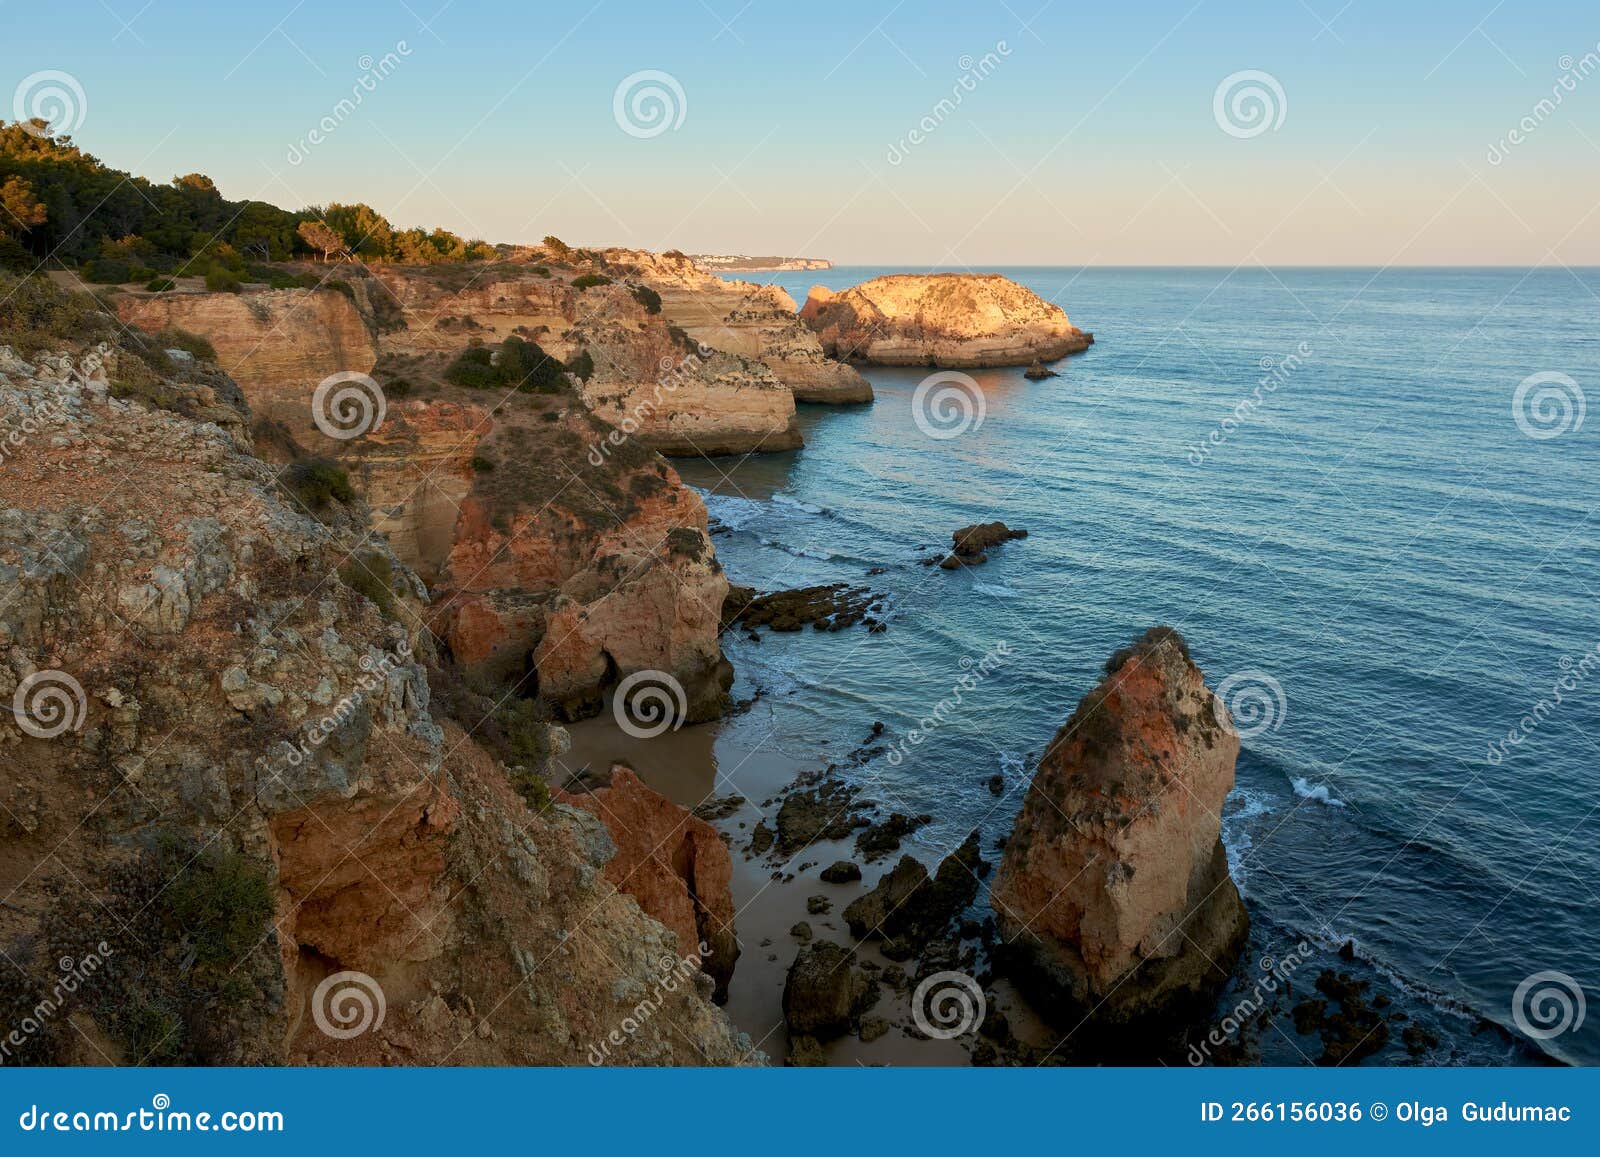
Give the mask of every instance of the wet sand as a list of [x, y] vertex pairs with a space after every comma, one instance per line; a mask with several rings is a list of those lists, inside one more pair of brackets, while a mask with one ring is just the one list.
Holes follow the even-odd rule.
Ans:
[[[819, 841], [780, 865], [747, 854], [751, 832], [763, 818], [775, 829], [776, 796], [802, 772], [818, 769], [836, 754], [820, 747], [811, 759], [785, 752], [775, 743], [771, 709], [762, 701], [745, 713], [640, 741], [619, 730], [609, 713], [571, 726], [572, 750], [558, 762], [571, 774], [587, 766], [600, 771], [619, 761], [630, 766], [655, 790], [687, 808], [737, 793], [746, 803], [713, 824], [728, 837], [732, 861], [732, 887], [741, 952], [725, 1008], [737, 1026], [778, 1065], [788, 1053], [788, 1037], [781, 1009], [786, 973], [802, 945], [789, 931], [799, 921], [810, 923], [814, 937], [854, 947], [842, 913], [847, 904], [868, 889], [899, 859], [898, 853], [868, 866], [855, 854], [851, 841]], [[963, 1040], [915, 1039], [904, 1030], [912, 1025], [911, 995], [879, 985], [880, 998], [870, 1014], [887, 1018], [892, 1028], [870, 1044], [850, 1034], [822, 1046], [829, 1065], [965, 1065], [970, 1062]], [[818, 878], [821, 869], [842, 858], [862, 864], [863, 881], [830, 885]], [[808, 915], [807, 897], [825, 894], [832, 902], [831, 912]], [[871, 946], [855, 946], [859, 960], [891, 964]], [[795, 876], [794, 880], [773, 880], [774, 871]]]

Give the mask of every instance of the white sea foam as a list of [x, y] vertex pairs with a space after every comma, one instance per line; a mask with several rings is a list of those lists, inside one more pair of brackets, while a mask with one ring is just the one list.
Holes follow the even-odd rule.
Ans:
[[994, 584], [974, 582], [971, 589], [976, 593], [994, 598], [1005, 599], [1014, 599], [1022, 597], [1020, 592], [1002, 584]]
[[823, 561], [829, 561], [837, 556], [823, 548], [812, 546], [796, 547], [771, 538], [761, 537], [758, 541], [764, 546], [780, 550], [797, 557], [808, 558]]
[[743, 530], [761, 516], [767, 509], [764, 504], [741, 496], [711, 494], [697, 491], [705, 503], [709, 516], [732, 530]]
[[814, 515], [825, 515], [829, 513], [825, 508], [790, 497], [781, 493], [773, 495], [771, 500], [774, 504], [800, 510], [806, 513]]
[[1292, 786], [1297, 796], [1333, 807], [1342, 807], [1346, 806], [1344, 802], [1332, 796], [1326, 784], [1311, 785], [1306, 777], [1300, 777], [1292, 780]]

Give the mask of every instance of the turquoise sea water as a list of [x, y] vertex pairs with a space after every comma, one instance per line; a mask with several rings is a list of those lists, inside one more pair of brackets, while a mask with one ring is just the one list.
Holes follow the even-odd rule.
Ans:
[[[1527, 977], [1554, 971], [1574, 980], [1536, 981], [1523, 996], [1524, 1022], [1538, 1030], [1561, 1023], [1561, 1005], [1536, 999], [1551, 983], [1567, 991], [1568, 1027], [1538, 1043], [1545, 1054], [1580, 1063], [1600, 1062], [1600, 1008], [1575, 1016], [1600, 990], [1600, 535], [1600, 413], [1578, 425], [1582, 391], [1600, 392], [1600, 270], [1109, 269], [1001, 269], [1062, 307], [1098, 340], [1050, 380], [1028, 383], [1018, 370], [972, 371], [983, 395], [982, 422], [951, 438], [931, 438], [917, 421], [915, 393], [928, 370], [869, 369], [877, 403], [856, 409], [801, 408], [807, 447], [797, 453], [679, 464], [724, 527], [716, 547], [734, 579], [766, 588], [848, 579], [887, 592], [893, 607], [889, 631], [728, 640], [743, 692], [765, 691], [779, 746], [798, 754], [847, 748], [876, 719], [897, 744], [1000, 642], [1011, 654], [895, 765], [883, 757], [859, 772], [889, 804], [938, 817], [911, 850], [931, 858], [977, 825], [988, 842], [1010, 828], [1036, 754], [1093, 685], [1109, 652], [1156, 622], [1179, 628], [1213, 688], [1232, 676], [1244, 740], [1236, 787], [1224, 810], [1224, 838], [1255, 923], [1251, 955], [1282, 959], [1304, 937], [1322, 963], [1351, 967], [1445, 1038], [1427, 1062], [1514, 1062], [1538, 1055], [1481, 1023], [1515, 1026], [1513, 995]], [[1031, 532], [977, 569], [952, 573], [918, 565], [956, 526], [996, 518]], [[849, 286], [888, 269], [766, 274], [802, 302], [809, 285]], [[1263, 1059], [1297, 1064], [1312, 1045], [1289, 1029], [1263, 1033]], [[1358, 950], [1353, 966], [1330, 956], [1348, 938]], [[1376, 1060], [1406, 1061], [1398, 1036]], [[996, 772], [1007, 778], [998, 799], [984, 784]], [[1242, 398], [1259, 404], [1231, 423]]]

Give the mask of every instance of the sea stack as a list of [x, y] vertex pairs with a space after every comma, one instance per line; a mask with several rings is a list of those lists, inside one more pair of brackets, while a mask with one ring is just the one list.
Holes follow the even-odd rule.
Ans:
[[1239, 742], [1221, 702], [1210, 692], [1177, 631], [1158, 626], [1110, 658], [1103, 681], [1082, 700], [1041, 759], [1008, 843], [990, 896], [1013, 976], [1046, 1015], [1068, 1030], [1081, 1025], [1163, 1027], [1203, 1008], [1226, 981], [1248, 932], [1248, 917], [1230, 874], [1220, 836], [1220, 810], [1233, 782]]
[[1000, 274], [947, 274], [899, 274], [876, 278], [837, 293], [820, 286], [812, 288], [799, 317], [816, 332], [828, 356], [873, 364], [966, 368], [1020, 366], [1052, 361], [1087, 348], [1094, 338], [1073, 325], [1062, 309]]

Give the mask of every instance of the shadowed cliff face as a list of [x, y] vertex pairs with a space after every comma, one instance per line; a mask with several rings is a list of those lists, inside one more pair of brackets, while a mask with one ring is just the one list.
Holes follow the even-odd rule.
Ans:
[[968, 368], [1010, 366], [1055, 360], [1088, 347], [1094, 338], [1073, 326], [1062, 309], [999, 274], [898, 274], [877, 278], [839, 293], [815, 286], [800, 313], [800, 319], [817, 334], [827, 355], [877, 364]]
[[631, 769], [619, 764], [612, 767], [608, 784], [587, 792], [562, 794], [561, 798], [598, 816], [618, 846], [618, 854], [606, 865], [606, 878], [637, 900], [643, 910], [675, 933], [684, 951], [703, 945], [702, 969], [716, 981], [715, 999], [723, 1002], [740, 950], [734, 926], [735, 913], [731, 890], [731, 861], [728, 848], [710, 824], [646, 786]]
[[1248, 923], [1220, 842], [1220, 810], [1233, 781], [1239, 741], [1175, 631], [1159, 627], [1111, 659], [1106, 679], [1085, 698], [1041, 759], [1010, 838], [991, 895], [1003, 939], [1020, 981], [1063, 1028], [1133, 1022], [1191, 1011], [1221, 988], [1244, 940]]
[[[499, 766], [452, 720], [432, 714], [423, 584], [369, 532], [361, 504], [307, 498], [280, 483], [277, 470], [249, 454], [240, 411], [229, 427], [182, 416], [227, 408], [213, 372], [162, 382], [163, 409], [119, 399], [124, 353], [101, 347], [106, 379], [80, 373], [82, 354], [25, 361], [0, 347], [0, 414], [48, 424], [7, 459], [0, 547], [0, 693], [22, 707], [0, 720], [0, 800], [26, 823], [6, 825], [0, 859], [15, 889], [0, 921], [6, 943], [37, 937], [42, 984], [56, 957], [103, 941], [104, 967], [70, 1012], [80, 1031], [39, 1037], [40, 1058], [72, 1062], [581, 1063], [657, 981], [662, 964], [691, 951], [615, 891], [600, 872], [614, 848], [590, 816], [564, 807], [530, 813]], [[678, 985], [614, 1061], [738, 1063], [745, 1055], [725, 1018], [708, 1003], [711, 983]], [[386, 1012], [349, 1038], [326, 1031], [337, 1010], [313, 1005], [324, 977], [359, 970]]]

